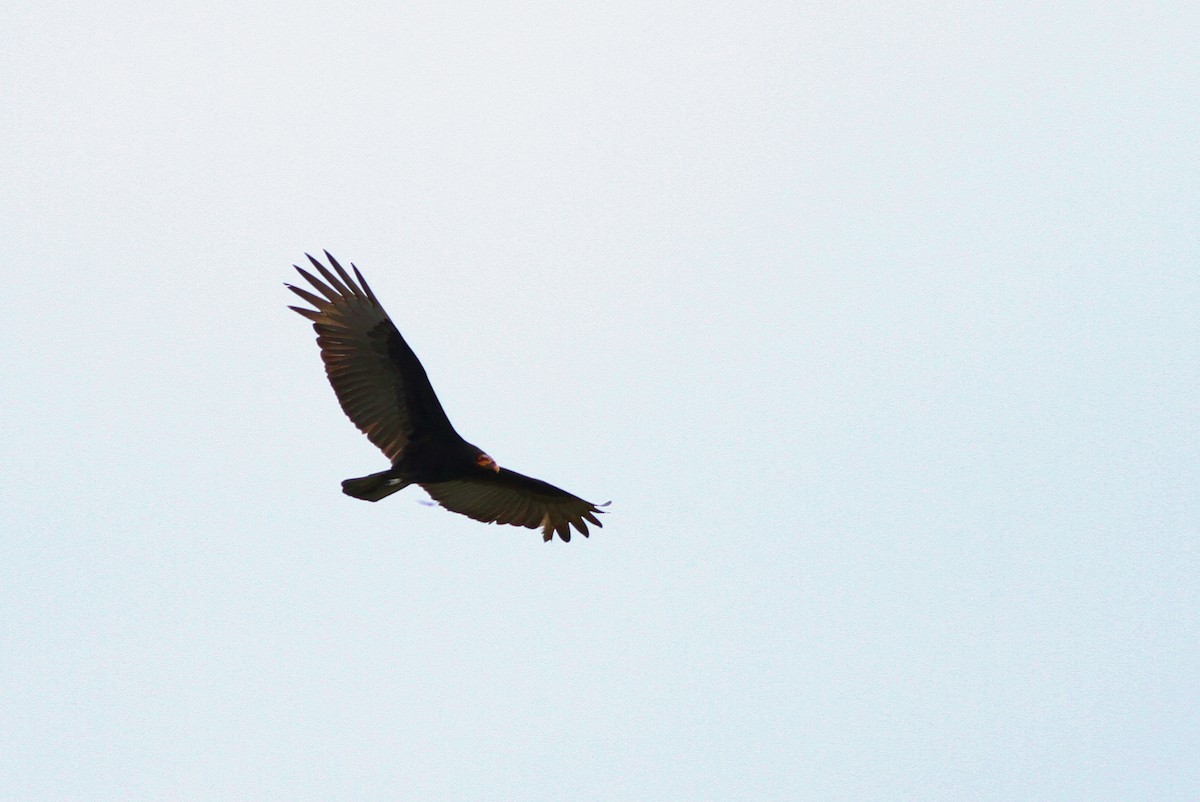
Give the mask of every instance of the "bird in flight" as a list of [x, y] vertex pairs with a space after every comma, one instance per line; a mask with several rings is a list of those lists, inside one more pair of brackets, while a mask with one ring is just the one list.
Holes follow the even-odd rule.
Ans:
[[420, 485], [440, 506], [479, 521], [542, 529], [543, 541], [550, 541], [556, 532], [563, 541], [571, 540], [571, 527], [588, 537], [587, 522], [600, 527], [598, 506], [540, 480], [500, 467], [491, 457], [459, 436], [447, 417], [419, 360], [396, 328], [355, 265], [353, 279], [327, 250], [325, 255], [336, 274], [306, 253], [320, 279], [298, 266], [293, 266], [317, 293], [288, 284], [288, 288], [315, 308], [289, 307], [312, 322], [328, 379], [345, 414], [393, 464], [388, 470], [341, 482], [344, 494], [375, 502], [412, 484]]

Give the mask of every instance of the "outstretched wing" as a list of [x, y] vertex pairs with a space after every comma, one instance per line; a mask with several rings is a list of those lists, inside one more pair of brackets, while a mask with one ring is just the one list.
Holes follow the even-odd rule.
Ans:
[[544, 541], [549, 541], [556, 531], [563, 541], [570, 542], [572, 526], [587, 538], [588, 533], [587, 522], [602, 527], [596, 515], [603, 512], [595, 505], [545, 482], [505, 469], [499, 469], [445, 482], [421, 484], [431, 497], [445, 508], [483, 522], [515, 525], [530, 528], [541, 527]]
[[305, 254], [324, 281], [295, 266], [319, 295], [295, 286], [286, 285], [315, 308], [289, 307], [312, 321], [328, 378], [345, 414], [393, 463], [402, 454], [414, 431], [428, 428], [453, 430], [420, 362], [387, 315], [356, 267], [351, 264], [357, 283], [326, 250], [326, 255], [336, 275], [311, 256]]

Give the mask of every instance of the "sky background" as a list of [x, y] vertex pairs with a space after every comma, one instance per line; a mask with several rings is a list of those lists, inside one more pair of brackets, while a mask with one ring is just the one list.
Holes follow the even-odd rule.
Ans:
[[[1193, 3], [315, 3], [24, 3], [0, 11], [0, 241], [5, 264], [0, 368], [0, 798], [17, 800], [252, 799], [774, 800], [1197, 799], [1200, 786], [1200, 12]], [[291, 264], [325, 248], [359, 267], [420, 357], [457, 429], [504, 465], [612, 505], [603, 530], [565, 544], [426, 507], [416, 487], [373, 506], [341, 495], [339, 481], [387, 467], [335, 405], [307, 322], [288, 310]]]

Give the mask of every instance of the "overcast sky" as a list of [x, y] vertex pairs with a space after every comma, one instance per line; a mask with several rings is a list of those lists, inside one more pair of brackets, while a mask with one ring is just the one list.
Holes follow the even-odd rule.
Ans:
[[[1198, 799], [1200, 791], [1200, 12], [1193, 3], [370, 3], [208, 3], [23, 3], [0, 12], [0, 242], [5, 268], [0, 377], [0, 799], [843, 800]], [[602, 530], [566, 544], [427, 507], [419, 487], [372, 505], [341, 495], [339, 481], [387, 467], [336, 406], [307, 323], [288, 309], [292, 264], [324, 248], [358, 266], [422, 360], [456, 428], [503, 464], [611, 506]]]

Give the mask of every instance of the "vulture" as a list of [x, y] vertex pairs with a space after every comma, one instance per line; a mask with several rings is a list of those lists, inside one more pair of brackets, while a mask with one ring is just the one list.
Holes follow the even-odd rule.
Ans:
[[465, 441], [454, 429], [432, 387], [425, 370], [353, 263], [353, 279], [328, 251], [324, 251], [333, 271], [306, 253], [320, 279], [297, 265], [292, 265], [315, 291], [284, 285], [314, 308], [289, 307], [312, 322], [329, 381], [345, 414], [392, 463], [388, 470], [341, 482], [344, 494], [374, 503], [412, 484], [420, 485], [441, 507], [483, 522], [542, 529], [543, 541], [550, 541], [555, 533], [569, 543], [572, 527], [586, 537], [589, 523], [600, 527], [598, 506], [548, 483], [501, 467], [481, 449]]

